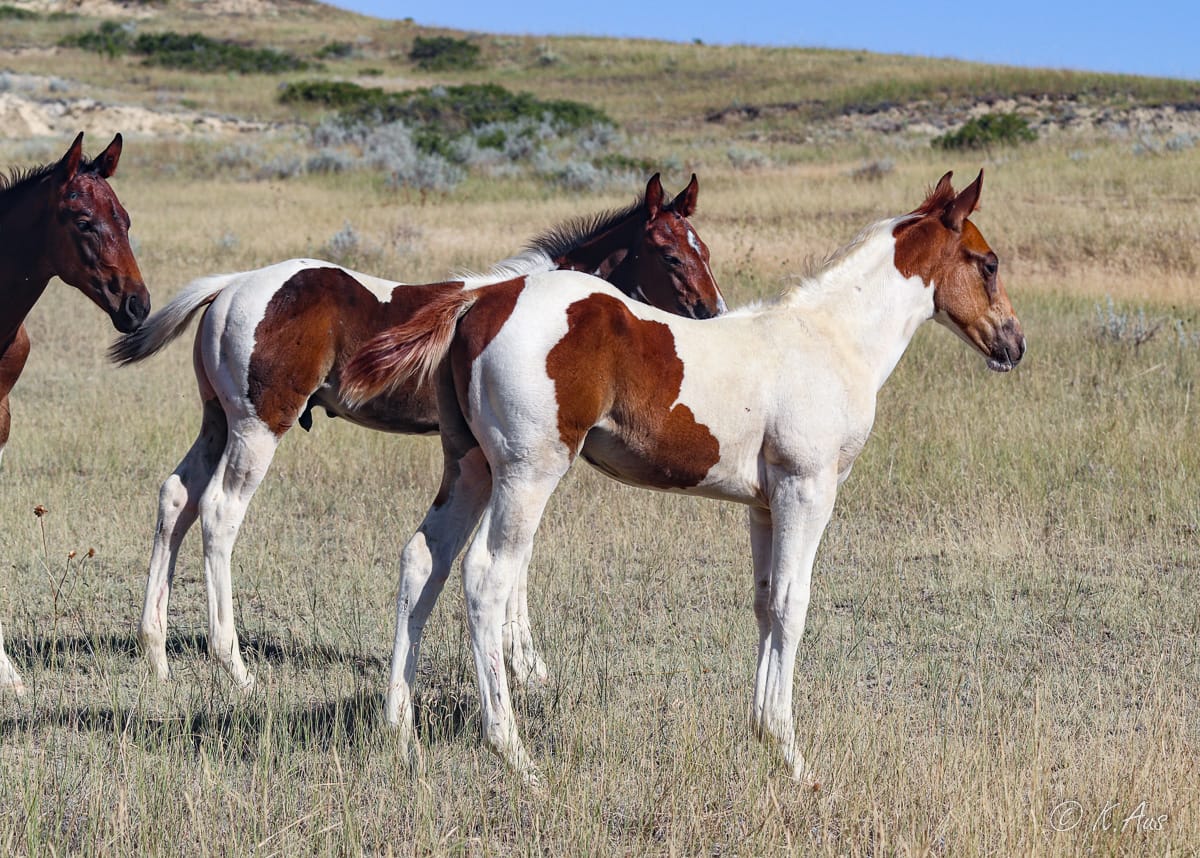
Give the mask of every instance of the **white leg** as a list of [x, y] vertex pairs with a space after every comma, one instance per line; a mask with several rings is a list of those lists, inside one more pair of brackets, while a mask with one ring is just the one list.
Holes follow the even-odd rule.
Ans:
[[4, 649], [4, 642], [2, 628], [0, 626], [0, 690], [9, 689], [19, 696], [24, 694], [25, 687], [22, 679], [9, 660]]
[[504, 631], [504, 647], [510, 680], [515, 688], [545, 685], [549, 679], [549, 671], [533, 642], [528, 603], [528, 568], [530, 557], [524, 559], [518, 581], [507, 601]]
[[248, 418], [230, 426], [226, 447], [213, 478], [201, 497], [199, 510], [204, 544], [204, 563], [209, 613], [209, 651], [227, 671], [243, 692], [253, 688], [254, 678], [247, 670], [241, 657], [233, 614], [231, 568], [232, 549], [249, 503], [268, 468], [278, 444], [278, 439], [259, 420]]
[[[804, 761], [797, 748], [792, 709], [793, 678], [796, 652], [803, 633], [809, 601], [812, 564], [823, 532], [831, 514], [836, 493], [836, 475], [830, 474], [812, 478], [786, 477], [777, 481], [771, 492], [769, 585], [763, 593], [756, 580], [755, 608], [759, 618], [760, 642], [753, 714], [753, 725], [758, 736], [776, 748], [791, 776], [798, 780], [804, 779]], [[764, 553], [762, 543], [766, 530], [761, 516], [751, 519], [752, 544], [759, 543], [755, 553], [756, 568]]]
[[492, 495], [477, 532], [468, 549], [463, 565], [463, 581], [473, 653], [479, 680], [484, 740], [509, 766], [529, 783], [537, 784], [537, 770], [518, 736], [504, 665], [504, 621], [507, 602], [520, 577], [521, 571], [528, 558], [535, 533], [547, 500], [559, 480], [558, 476], [509, 473], [495, 473]]
[[180, 544], [197, 517], [201, 494], [212, 480], [227, 436], [226, 418], [218, 401], [213, 399], [204, 403], [201, 429], [193, 445], [173, 473], [162, 485], [159, 495], [159, 512], [147, 580], [144, 605], [138, 636], [144, 656], [159, 679], [166, 680], [169, 674], [166, 652], [167, 610]]
[[385, 706], [385, 721], [399, 732], [401, 743], [408, 748], [414, 762], [419, 761], [419, 749], [414, 726], [413, 692], [422, 633], [429, 616], [449, 574], [451, 566], [471, 534], [490, 495], [491, 481], [487, 463], [479, 447], [474, 447], [459, 460], [447, 454], [442, 485], [445, 501], [431, 508], [417, 532], [406, 545], [401, 555], [395, 639]]

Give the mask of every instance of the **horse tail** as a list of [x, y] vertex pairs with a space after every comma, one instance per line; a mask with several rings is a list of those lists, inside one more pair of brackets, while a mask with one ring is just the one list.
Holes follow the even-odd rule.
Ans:
[[135, 330], [120, 337], [109, 347], [108, 356], [111, 361], [123, 366], [138, 362], [156, 353], [179, 336], [189, 323], [197, 311], [211, 303], [239, 274], [227, 274], [200, 278], [185, 286], [183, 290], [161, 310], [153, 315]]
[[455, 290], [436, 296], [416, 310], [406, 321], [368, 340], [349, 361], [341, 375], [341, 392], [343, 400], [351, 406], [358, 406], [375, 397], [392, 391], [414, 378], [419, 386], [428, 383], [449, 349], [459, 320], [481, 296], [477, 290]]

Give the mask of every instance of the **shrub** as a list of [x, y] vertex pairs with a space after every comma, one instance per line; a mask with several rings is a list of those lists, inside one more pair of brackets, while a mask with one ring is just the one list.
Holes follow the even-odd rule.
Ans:
[[133, 26], [106, 20], [95, 30], [64, 38], [59, 44], [94, 51], [112, 57], [129, 53], [143, 55], [145, 64], [203, 72], [274, 73], [307, 69], [311, 65], [292, 54], [271, 49], [249, 47], [230, 41], [212, 39], [199, 33], [181, 34], [170, 32], [134, 35]]
[[129, 52], [133, 43], [132, 27], [115, 21], [105, 21], [94, 31], [81, 33], [65, 37], [60, 41], [60, 45], [67, 47], [76, 47], [103, 54], [111, 58]]
[[[299, 81], [282, 86], [279, 96], [280, 102], [320, 104], [338, 109], [344, 125], [383, 125], [402, 121], [429, 139], [426, 151], [444, 151], [451, 141], [465, 133], [491, 125], [519, 122], [550, 122], [550, 134], [568, 130], [585, 129], [600, 140], [596, 148], [604, 148], [613, 138], [602, 130], [615, 128], [615, 123], [601, 111], [589, 105], [567, 100], [542, 101], [529, 93], [513, 93], [496, 84], [469, 84], [461, 86], [426, 88], [402, 92], [387, 92], [377, 87], [364, 87], [348, 81]], [[506, 139], [493, 133], [489, 146], [503, 146]]]
[[315, 56], [319, 59], [343, 59], [348, 58], [354, 55], [355, 49], [354, 45], [348, 42], [338, 41], [334, 41], [323, 46], [315, 52]]
[[317, 80], [309, 80], [285, 84], [280, 90], [279, 99], [282, 103], [304, 103], [317, 104], [335, 108], [351, 108], [384, 103], [388, 99], [383, 90], [376, 87], [366, 88], [348, 81]]
[[970, 120], [957, 130], [933, 139], [932, 143], [934, 147], [948, 150], [967, 149], [981, 149], [996, 145], [1013, 145], [1024, 142], [1031, 142], [1037, 139], [1037, 134], [1023, 117], [1010, 113], [988, 113]]
[[0, 20], [34, 20], [40, 17], [38, 14], [26, 9], [7, 4], [4, 4], [0, 6]]
[[478, 46], [465, 40], [445, 36], [427, 37], [418, 36], [414, 40], [413, 45], [409, 53], [409, 59], [422, 69], [429, 71], [467, 70], [479, 67], [480, 50]]

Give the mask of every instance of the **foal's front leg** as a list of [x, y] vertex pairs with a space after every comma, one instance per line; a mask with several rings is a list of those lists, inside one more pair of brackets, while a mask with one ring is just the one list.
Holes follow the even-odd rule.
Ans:
[[[796, 653], [803, 633], [809, 604], [812, 566], [820, 539], [831, 515], [836, 492], [836, 474], [830, 473], [812, 477], [788, 475], [772, 481], [770, 519], [751, 511], [751, 533], [756, 569], [755, 610], [761, 632], [752, 721], [757, 736], [775, 747], [790, 775], [797, 780], [805, 780], [805, 763], [798, 749], [793, 720], [793, 678]], [[767, 554], [764, 542], [769, 531], [771, 548]]]
[[24, 695], [25, 687], [22, 679], [8, 658], [4, 649], [4, 644], [2, 628], [0, 628], [0, 690], [9, 689], [19, 696]]
[[[29, 353], [30, 342], [25, 326], [21, 324], [13, 339], [0, 355], [0, 459], [8, 440], [11, 422], [9, 402], [9, 393], [22, 371]], [[19, 696], [26, 690], [23, 681], [5, 652], [2, 629], [0, 629], [0, 690], [10, 689]]]

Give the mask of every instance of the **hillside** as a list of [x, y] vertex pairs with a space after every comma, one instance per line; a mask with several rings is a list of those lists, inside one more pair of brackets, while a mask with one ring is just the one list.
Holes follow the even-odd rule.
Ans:
[[[427, 30], [407, 21], [377, 21], [304, 0], [243, 0], [146, 2], [105, 0], [9, 0], [0, 16], [0, 68], [28, 76], [52, 72], [60, 82], [58, 93], [28, 92], [25, 84], [6, 86], [27, 102], [87, 99], [164, 111], [221, 115], [251, 122], [287, 122], [301, 117], [276, 102], [279, 81], [313, 77], [352, 80], [390, 90], [488, 81], [550, 99], [569, 98], [600, 107], [630, 132], [699, 145], [710, 139], [751, 142], [779, 148], [785, 157], [795, 157], [794, 146], [824, 145], [865, 135], [882, 135], [898, 145], [934, 136], [985, 110], [1015, 110], [1046, 132], [1159, 134], [1195, 133], [1200, 126], [1200, 83], [1126, 76], [1003, 67], [944, 60], [801, 48], [764, 48], [585, 38], [515, 37]], [[121, 21], [136, 33], [189, 32], [287, 52], [321, 67], [314, 71], [206, 79], [171, 69], [144, 65], [136, 56], [114, 57], [58, 46], [65, 37], [94, 29], [104, 21]], [[466, 40], [480, 49], [477, 70], [423, 72], [407, 58], [415, 37], [442, 34]], [[1, 123], [0, 134], [22, 137], [26, 125]]]

